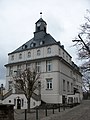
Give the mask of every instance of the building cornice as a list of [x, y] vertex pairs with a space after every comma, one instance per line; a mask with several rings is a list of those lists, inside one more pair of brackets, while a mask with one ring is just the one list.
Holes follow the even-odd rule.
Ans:
[[73, 70], [71, 71], [74, 71], [81, 75], [82, 77], [82, 75], [78, 69], [77, 69], [72, 65], [65, 60], [61, 57], [57, 55], [56, 56], [52, 56], [41, 58], [34, 59], [32, 60], [28, 60], [22, 61], [11, 63], [5, 65], [5, 67], [16, 65], [19, 65], [32, 63], [42, 61], [48, 60], [52, 60], [56, 59], [59, 60], [70, 68]]

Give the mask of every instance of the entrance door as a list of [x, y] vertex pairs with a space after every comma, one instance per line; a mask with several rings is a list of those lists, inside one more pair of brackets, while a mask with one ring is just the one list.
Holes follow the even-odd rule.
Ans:
[[62, 103], [65, 104], [66, 100], [65, 95], [63, 95], [62, 98]]
[[17, 109], [21, 109], [21, 101], [18, 97], [17, 102]]

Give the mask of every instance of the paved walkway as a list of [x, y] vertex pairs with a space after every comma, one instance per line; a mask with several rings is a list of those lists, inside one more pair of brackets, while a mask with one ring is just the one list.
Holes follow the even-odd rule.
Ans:
[[40, 120], [90, 120], [90, 100], [86, 100], [88, 101], [83, 101], [81, 105], [80, 103], [80, 105], [73, 108], [68, 111], [64, 111], [66, 112], [56, 114], [42, 119]]
[[[46, 118], [45, 114], [45, 110], [39, 110], [39, 119], [37, 120], [90, 120], [90, 100], [85, 100], [87, 101], [84, 101], [79, 105], [75, 107], [70, 109], [66, 109], [64, 112], [62, 108], [60, 113], [59, 111], [58, 113], [58, 110], [55, 110], [55, 114], [53, 114], [52, 110], [48, 110], [48, 114], [47, 112], [48, 116]], [[15, 113], [15, 120], [25, 120], [25, 116], [24, 111], [21, 111], [21, 113], [17, 111]], [[35, 111], [32, 111], [32, 113], [27, 114], [27, 120], [36, 120], [36, 115]]]

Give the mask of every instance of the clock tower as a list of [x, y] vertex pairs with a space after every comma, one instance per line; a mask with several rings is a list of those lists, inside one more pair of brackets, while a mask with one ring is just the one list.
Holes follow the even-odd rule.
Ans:
[[[34, 37], [35, 39], [39, 39], [44, 37], [46, 33], [46, 28], [47, 24], [42, 18], [42, 16], [35, 24], [35, 28]], [[41, 12], [40, 14], [42, 14]]]

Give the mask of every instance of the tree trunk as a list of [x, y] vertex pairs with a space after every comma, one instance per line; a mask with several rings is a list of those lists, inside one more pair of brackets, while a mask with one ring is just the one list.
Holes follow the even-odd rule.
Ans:
[[27, 111], [29, 114], [30, 110], [30, 98], [27, 98]]

